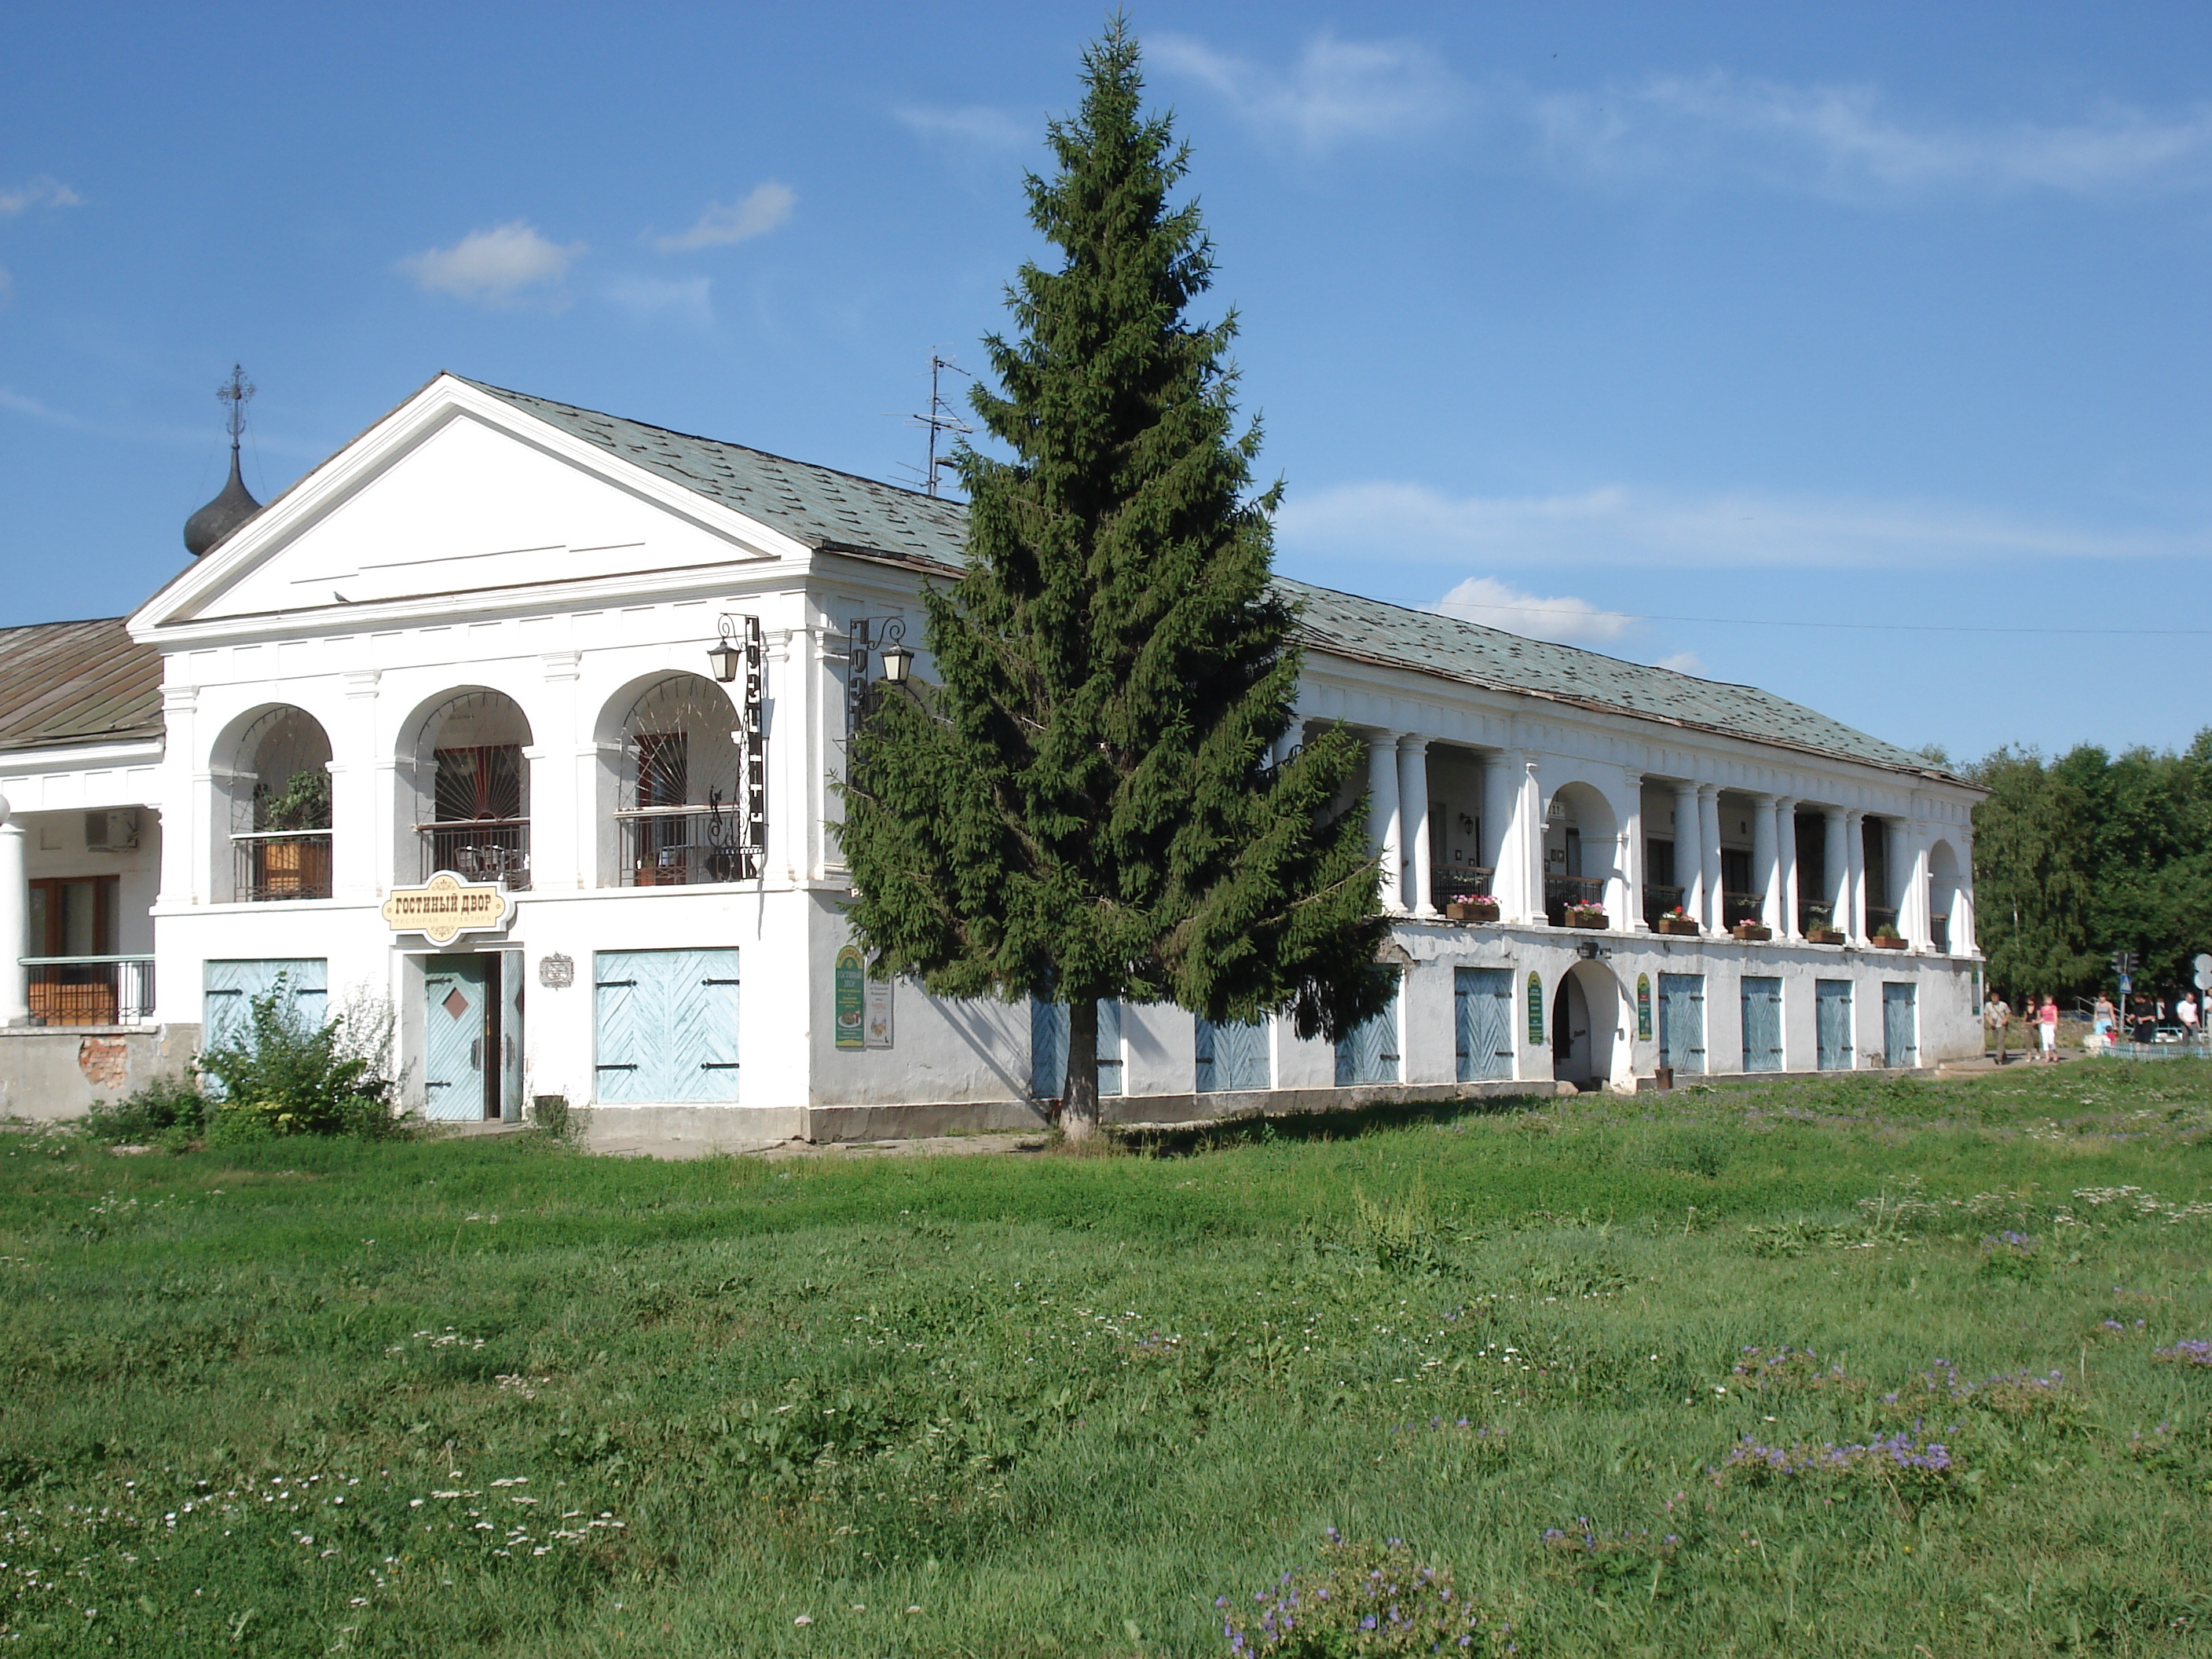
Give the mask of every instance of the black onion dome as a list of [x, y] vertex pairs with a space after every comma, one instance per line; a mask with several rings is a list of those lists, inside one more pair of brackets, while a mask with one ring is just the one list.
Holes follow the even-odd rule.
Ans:
[[220, 495], [190, 517], [184, 529], [184, 542], [189, 552], [195, 559], [214, 548], [261, 511], [262, 505], [249, 493], [240, 477], [238, 451], [234, 448], [228, 480]]

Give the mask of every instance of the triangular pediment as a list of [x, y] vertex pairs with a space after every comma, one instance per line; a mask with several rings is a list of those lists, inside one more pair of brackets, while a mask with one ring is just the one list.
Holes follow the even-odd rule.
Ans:
[[454, 376], [442, 375], [303, 479], [162, 590], [131, 619], [134, 633], [178, 624], [469, 601], [757, 562], [804, 550], [775, 530], [542, 421]]

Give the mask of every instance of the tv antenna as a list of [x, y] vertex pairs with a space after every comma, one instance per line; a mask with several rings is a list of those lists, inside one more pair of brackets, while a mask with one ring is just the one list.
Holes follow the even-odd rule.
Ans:
[[941, 390], [941, 375], [947, 371], [973, 379], [965, 370], [951, 361], [933, 352], [930, 362], [931, 394], [928, 414], [908, 416], [908, 423], [923, 428], [927, 431], [927, 462], [922, 486], [925, 494], [934, 498], [939, 495], [940, 470], [954, 465], [954, 457], [939, 453], [940, 434], [967, 435], [975, 428], [958, 416]]

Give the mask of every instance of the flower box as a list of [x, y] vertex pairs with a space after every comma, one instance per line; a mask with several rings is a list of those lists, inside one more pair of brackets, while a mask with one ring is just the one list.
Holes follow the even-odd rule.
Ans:
[[1763, 924], [1747, 922], [1741, 922], [1734, 925], [1730, 931], [1733, 938], [1741, 942], [1761, 942], [1770, 940], [1772, 937], [1771, 928]]
[[1569, 908], [1565, 913], [1565, 924], [1567, 927], [1602, 930], [1610, 926], [1606, 913], [1601, 908], [1591, 907]]
[[1494, 899], [1469, 899], [1449, 901], [1444, 907], [1444, 913], [1450, 920], [1482, 923], [1493, 923], [1498, 921], [1501, 914], [1498, 902]]
[[1900, 951], [1907, 948], [1908, 941], [1901, 937], [1876, 935], [1869, 939], [1869, 943], [1873, 946], [1879, 949]]
[[1695, 920], [1684, 916], [1662, 915], [1654, 925], [1655, 932], [1664, 935], [1690, 937], [1698, 937], [1702, 931]]
[[1831, 927], [1809, 927], [1804, 932], [1807, 941], [1816, 944], [1841, 945], [1846, 942], [1844, 933], [1840, 930]]

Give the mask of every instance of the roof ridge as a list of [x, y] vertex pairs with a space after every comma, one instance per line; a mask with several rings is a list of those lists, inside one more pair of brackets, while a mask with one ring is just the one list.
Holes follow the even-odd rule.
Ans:
[[687, 432], [607, 410], [599, 410], [454, 374], [453, 378], [483, 391], [507, 398], [544, 404], [572, 415], [618, 421], [648, 431], [689, 441], [737, 450], [781, 464], [847, 479], [946, 508], [965, 509], [966, 505], [886, 480], [769, 451], [732, 440]]

